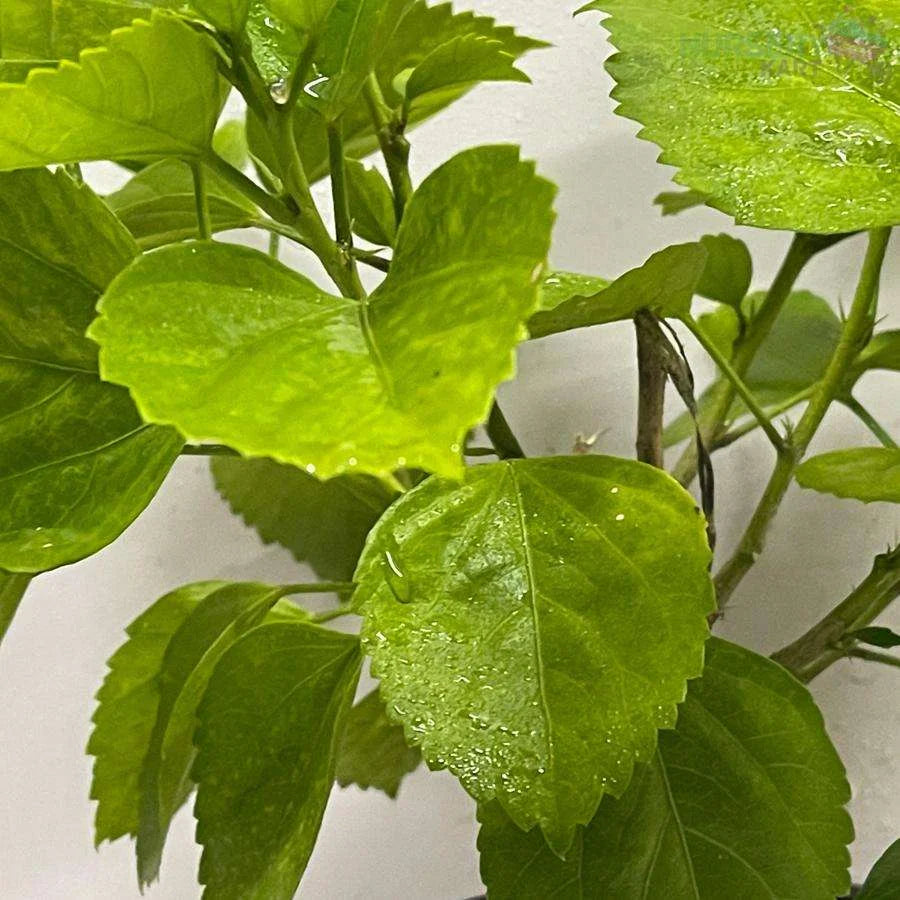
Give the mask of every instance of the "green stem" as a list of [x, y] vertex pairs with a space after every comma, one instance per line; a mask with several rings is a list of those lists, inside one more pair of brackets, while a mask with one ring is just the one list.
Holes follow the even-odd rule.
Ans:
[[336, 237], [338, 243], [349, 249], [353, 243], [348, 189], [347, 185], [342, 132], [340, 121], [328, 125], [327, 129], [328, 135], [329, 157]]
[[366, 293], [354, 268], [347, 265], [348, 255], [338, 244], [333, 241], [312, 197], [308, 180], [297, 147], [292, 116], [282, 110], [275, 110], [269, 119], [287, 191], [297, 206], [299, 213], [289, 225], [299, 225], [298, 230], [308, 239], [308, 245], [318, 257], [326, 271], [344, 296], [360, 300], [365, 299]]
[[839, 605], [804, 635], [773, 655], [774, 659], [793, 673], [799, 679], [806, 683], [848, 653], [846, 647], [841, 645], [846, 636], [870, 624], [900, 595], [900, 546], [876, 558], [870, 573], [858, 587]]
[[203, 445], [192, 445], [188, 444], [183, 447], [180, 455], [187, 456], [241, 456], [237, 451], [227, 446], [215, 444]]
[[480, 447], [466, 447], [464, 451], [464, 456], [474, 458], [491, 456], [495, 457], [498, 455], [496, 448]]
[[[813, 385], [771, 407], [767, 411], [770, 420], [788, 411], [799, 404], [806, 401], [814, 392], [817, 385]], [[759, 427], [758, 423], [754, 418], [743, 425], [735, 427], [718, 438], [711, 449], [715, 451], [728, 446]]]
[[356, 584], [347, 582], [320, 582], [318, 583], [306, 583], [286, 585], [282, 588], [282, 596], [289, 596], [303, 594], [320, 594], [331, 593], [342, 594], [353, 593]]
[[413, 187], [409, 170], [409, 160], [410, 146], [403, 133], [400, 125], [394, 119], [392, 113], [385, 100], [376, 76], [371, 73], [364, 86], [364, 96], [376, 129], [380, 147], [386, 164], [394, 195], [395, 212], [398, 225], [401, 221], [413, 191]]
[[244, 174], [214, 153], [210, 153], [204, 160], [205, 164], [227, 183], [245, 196], [277, 222], [289, 225], [296, 221], [297, 214], [280, 199], [269, 193], [259, 186]]
[[898, 445], [889, 434], [866, 408], [866, 407], [852, 396], [849, 396], [842, 399], [843, 404], [854, 413], [880, 442], [885, 448], [896, 449]]
[[274, 231], [269, 233], [268, 254], [273, 259], [278, 260], [280, 255], [280, 245], [282, 237], [278, 232]]
[[[793, 239], [785, 259], [769, 290], [743, 334], [736, 341], [731, 364], [735, 373], [743, 379], [757, 353], [770, 332], [804, 267], [825, 245], [813, 236], [798, 233]], [[709, 403], [701, 413], [699, 422], [702, 440], [706, 446], [713, 446], [722, 429], [737, 393], [733, 382], [723, 380], [713, 387]], [[674, 477], [686, 487], [692, 483], [697, 473], [697, 451], [692, 442], [685, 450], [672, 472]]]
[[795, 469], [803, 457], [831, 405], [839, 396], [846, 374], [869, 335], [878, 293], [880, 275], [890, 236], [891, 228], [880, 228], [870, 232], [869, 243], [852, 306], [843, 327], [840, 339], [822, 379], [817, 386], [793, 434], [790, 446], [780, 453], [772, 476], [736, 550], [715, 578], [719, 608], [723, 608], [763, 550], [766, 533], [792, 481]]
[[687, 315], [681, 320], [713, 360], [721, 372], [730, 383], [732, 389], [744, 402], [777, 451], [783, 451], [785, 443], [782, 437], [778, 432], [752, 392], [743, 381], [741, 377], [716, 344], [706, 334], [691, 315]]
[[317, 624], [323, 624], [344, 616], [351, 615], [355, 612], [351, 604], [345, 604], [335, 609], [311, 616], [311, 621]]
[[900, 657], [893, 656], [889, 654], [858, 647], [856, 647], [846, 652], [847, 656], [900, 668]]
[[27, 588], [33, 577], [29, 575], [17, 574], [0, 574], [0, 644], [1, 644], [16, 613]]
[[486, 427], [486, 432], [500, 460], [525, 458], [525, 454], [498, 403], [495, 401], [492, 407]]
[[196, 161], [191, 164], [197, 215], [199, 236], [201, 240], [211, 240], [213, 232], [209, 209], [207, 185], [203, 163]]

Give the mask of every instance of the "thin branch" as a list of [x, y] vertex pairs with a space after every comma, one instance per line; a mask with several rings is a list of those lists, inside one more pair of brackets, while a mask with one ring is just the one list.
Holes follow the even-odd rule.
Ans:
[[408, 202], [414, 191], [409, 170], [409, 160], [410, 146], [403, 133], [402, 125], [394, 119], [393, 114], [384, 97], [379, 83], [375, 74], [370, 74], [364, 86], [364, 96], [372, 117], [393, 190], [397, 225], [401, 222]]
[[875, 559], [871, 572], [854, 591], [822, 620], [794, 642], [774, 654], [772, 658], [793, 672], [800, 680], [808, 682], [846, 654], [846, 637], [870, 624], [900, 595], [900, 545]]
[[794, 472], [833, 402], [838, 398], [847, 372], [867, 339], [877, 304], [880, 276], [891, 233], [891, 228], [880, 228], [869, 232], [869, 243], [852, 306], [843, 327], [839, 341], [824, 375], [811, 398], [793, 434], [790, 446], [780, 453], [774, 471], [739, 544], [733, 555], [716, 576], [715, 581], [720, 612], [763, 550], [767, 531], [793, 479]]
[[289, 596], [303, 594], [324, 594], [328, 593], [345, 594], [351, 593], [355, 590], [356, 584], [349, 582], [320, 582], [316, 583], [305, 583], [286, 585], [282, 589], [282, 596]]
[[900, 668], [900, 657], [859, 647], [855, 647], [846, 652], [847, 656]]
[[667, 375], [666, 362], [660, 351], [660, 340], [665, 341], [655, 317], [647, 311], [639, 311], [634, 320], [636, 337], [639, 384], [637, 433], [635, 447], [638, 460], [660, 469], [664, 468], [664, 456], [662, 440]]
[[193, 178], [194, 192], [197, 214], [199, 236], [201, 240], [211, 240], [213, 232], [209, 209], [206, 175], [202, 162], [196, 161], [190, 165]]
[[214, 153], [210, 153], [204, 160], [205, 164], [232, 187], [236, 189], [277, 222], [285, 224], [290, 224], [296, 221], [297, 215], [296, 211], [289, 208], [281, 199], [270, 194], [237, 169]]
[[[767, 414], [771, 420], [810, 398], [816, 389], [816, 385], [813, 385], [795, 394], [783, 401], [768, 408]], [[718, 438], [713, 445], [712, 452], [728, 446], [749, 433], [757, 429], [759, 425], [755, 418], [751, 418], [746, 424], [735, 427]]]
[[862, 403], [852, 396], [848, 396], [841, 399], [846, 407], [852, 411], [879, 441], [885, 448], [896, 449], [898, 445], [886, 430], [874, 417]]

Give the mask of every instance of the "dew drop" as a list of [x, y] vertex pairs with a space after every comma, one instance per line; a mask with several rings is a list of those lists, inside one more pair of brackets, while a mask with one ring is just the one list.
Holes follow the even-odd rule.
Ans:
[[270, 97], [276, 104], [283, 105], [287, 103], [289, 98], [289, 87], [286, 79], [281, 78], [275, 81], [270, 84], [269, 89]]
[[620, 513], [621, 514], [616, 515], [615, 520], [615, 521], [620, 522], [624, 520], [625, 519], [625, 515]]

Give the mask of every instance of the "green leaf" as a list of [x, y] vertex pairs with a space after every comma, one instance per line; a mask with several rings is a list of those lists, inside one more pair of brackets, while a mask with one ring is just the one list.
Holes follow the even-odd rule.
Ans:
[[617, 85], [613, 93], [620, 114], [643, 124], [641, 136], [662, 147], [661, 162], [680, 168], [676, 181], [710, 197], [708, 203], [734, 216], [739, 223], [795, 231], [836, 233], [896, 224], [900, 219], [900, 184], [895, 176], [900, 160], [900, 81], [893, 49], [900, 45], [900, 21], [895, 0], [857, 0], [850, 9], [842, 0], [805, 0], [801, 5], [765, 0], [736, 7], [732, 0], [666, 0], [650, 5], [639, 0], [596, 0], [586, 7], [611, 14], [603, 23], [619, 52], [606, 65]]
[[878, 369], [893, 371], [900, 371], [900, 330], [890, 330], [875, 334], [857, 358], [848, 377], [848, 381], [853, 384], [867, 371]]
[[188, 775], [194, 755], [193, 739], [197, 709], [216, 663], [237, 639], [260, 622], [285, 592], [283, 588], [265, 585], [236, 583], [225, 585], [205, 595], [185, 619], [167, 644], [157, 675], [159, 698], [156, 718], [147, 744], [139, 778], [140, 799], [137, 838], [138, 875], [142, 884], [147, 884], [157, 877], [170, 820], [194, 787]]
[[[189, 165], [178, 160], [168, 159], [146, 166], [120, 189], [106, 197], [106, 202], [132, 234], [141, 248], [146, 250], [189, 239], [198, 237], [198, 223], [193, 176]], [[210, 222], [214, 232], [251, 227], [263, 217], [253, 204], [209, 169], [205, 169], [204, 173], [207, 183]]]
[[859, 500], [866, 503], [879, 501], [900, 503], [900, 449], [879, 447], [869, 447], [834, 451], [808, 459], [799, 466], [795, 477], [801, 486], [840, 497]]
[[198, 821], [197, 838], [204, 847], [199, 876], [209, 900], [289, 900], [294, 896], [315, 841], [333, 781], [336, 755], [344, 720], [352, 702], [362, 660], [357, 638], [305, 624], [272, 624], [255, 629], [233, 646], [217, 665], [199, 712], [198, 755], [193, 774], [199, 786], [195, 812]]
[[165, 248], [136, 262], [111, 287], [98, 306], [102, 313], [90, 332], [100, 344], [103, 377], [130, 387], [146, 421], [173, 423], [191, 440], [216, 440], [251, 456], [265, 456], [300, 466], [324, 479], [351, 469], [381, 476], [406, 465], [457, 477], [461, 472], [460, 449], [467, 430], [485, 419], [497, 385], [514, 372], [514, 349], [537, 299], [538, 283], [551, 234], [553, 189], [510, 147], [485, 147], [461, 153], [432, 174], [414, 195], [400, 230], [389, 277], [363, 304], [325, 294], [310, 282], [258, 252], [234, 246], [199, 244]]
[[565, 861], [552, 854], [537, 831], [520, 832], [494, 804], [480, 809], [482, 828], [479, 838], [482, 872], [492, 900], [581, 900], [589, 898], [692, 900], [726, 897], [790, 897], [796, 900], [824, 900], [844, 893], [849, 886], [847, 845], [853, 837], [852, 823], [843, 806], [851, 796], [842, 764], [825, 731], [822, 718], [807, 690], [774, 662], [714, 637], [707, 645], [707, 663], [702, 680], [691, 682], [674, 731], [661, 733], [657, 757], [637, 771], [631, 786], [621, 799], [605, 798], [594, 820], [582, 830]]
[[[730, 359], [732, 355], [735, 342], [740, 334], [740, 319], [732, 307], [721, 306], [709, 313], [705, 313], [699, 316], [697, 321], [700, 328], [713, 343]], [[691, 418], [691, 427], [693, 431], [693, 422]]]
[[94, 728], [87, 747], [88, 753], [95, 757], [91, 797], [98, 802], [95, 821], [95, 839], [97, 846], [105, 840], [113, 841], [125, 835], [137, 835], [141, 799], [140, 775], [159, 708], [159, 673], [170, 641], [202, 599], [225, 586], [225, 582], [205, 582], [182, 587], [162, 597], [127, 628], [128, 639], [108, 661], [109, 671], [97, 695], [98, 705], [93, 717]]
[[316, 34], [321, 30], [335, 4], [335, 0], [267, 0], [269, 7], [283, 22], [307, 34]]
[[224, 122], [217, 127], [212, 140], [212, 147], [216, 154], [237, 169], [243, 170], [249, 162], [248, 148], [245, 122], [239, 119], [232, 119]]
[[577, 825], [590, 821], [604, 792], [620, 795], [628, 785], [635, 762], [652, 756], [658, 727], [671, 727], [688, 679], [701, 673], [707, 614], [714, 608], [704, 521], [691, 498], [668, 475], [638, 462], [595, 456], [505, 462], [470, 469], [463, 487], [433, 477], [399, 500], [375, 527], [358, 569], [356, 602], [365, 618], [362, 635], [391, 718], [401, 722], [432, 768], [449, 768], [478, 801], [498, 800], [522, 828], [539, 823], [558, 853], [567, 850]]
[[609, 285], [597, 279], [565, 273], [553, 273], [545, 280], [540, 309], [528, 322], [532, 339], [573, 329], [608, 323], [630, 318], [641, 309], [649, 309], [663, 317], [680, 317], [688, 313], [698, 281], [703, 273], [707, 258], [706, 250], [697, 242], [668, 247], [652, 255], [643, 265], [626, 273]]
[[[776, 409], [820, 380], [826, 369], [839, 340], [842, 326], [840, 321], [827, 301], [807, 291], [797, 291], [790, 295], [781, 313], [757, 354], [744, 380], [767, 410]], [[675, 419], [664, 431], [664, 446], [669, 447], [694, 434], [694, 423], [689, 415], [684, 414]], [[715, 321], [702, 317], [708, 334], [712, 324], [724, 342], [731, 327], [736, 327], [737, 323], [733, 313], [722, 308], [714, 313]], [[742, 309], [746, 318], [751, 319], [765, 295], [755, 292], [744, 299]], [[734, 424], [748, 415], [745, 405], [738, 398], [727, 415], [726, 425]], [[704, 391], [699, 401], [701, 414], [708, 404], [714, 391], [712, 387]]]
[[[546, 46], [543, 42], [519, 35], [510, 27], [497, 25], [494, 19], [469, 12], [454, 13], [450, 2], [430, 6], [423, 0], [415, 1], [380, 54], [375, 73], [388, 103], [393, 109], [401, 105], [403, 98], [394, 88], [394, 82], [399, 73], [415, 68], [435, 49], [459, 36], [474, 35], [501, 42], [506, 52], [517, 58], [530, 50]], [[327, 131], [323, 118], [313, 109], [300, 104], [294, 114], [296, 138], [306, 173], [312, 182], [329, 174]], [[349, 157], [360, 158], [368, 155], [378, 148], [378, 139], [368, 106], [361, 96], [344, 113], [341, 120], [345, 152]], [[472, 84], [423, 96], [410, 113], [407, 131], [424, 121], [467, 93]], [[248, 116], [248, 136], [253, 155], [271, 172], [279, 175], [279, 168], [266, 131], [255, 115]], [[317, 60], [317, 69], [324, 74], [330, 73], [322, 61]], [[287, 77], [282, 70], [277, 80]], [[289, 61], [293, 58], [288, 54], [283, 55]]]
[[706, 204], [708, 197], [701, 192], [689, 190], [662, 192], [654, 199], [654, 204], [660, 206], [662, 216], [668, 216], [675, 215], [687, 210]]
[[345, 161], [346, 167], [348, 196], [354, 233], [365, 240], [377, 245], [391, 246], [395, 243], [397, 229], [396, 216], [392, 191], [382, 174], [374, 168], [367, 168], [363, 163], [349, 159]]
[[891, 844], [877, 862], [871, 871], [861, 891], [857, 896], [857, 900], [895, 900], [900, 892], [900, 839]]
[[224, 96], [217, 66], [218, 58], [214, 42], [175, 17], [155, 12], [150, 22], [139, 21], [110, 35], [108, 47], [83, 51], [79, 63], [63, 62], [57, 70], [34, 69], [23, 84], [0, 84], [0, 169], [5, 170], [79, 161], [124, 158], [142, 160], [168, 156], [197, 159], [207, 153]]
[[212, 460], [211, 467], [217, 488], [235, 512], [249, 525], [255, 528], [266, 543], [277, 542], [290, 550], [299, 561], [308, 562], [321, 579], [350, 582], [368, 533], [397, 495], [376, 478], [360, 475], [345, 475], [322, 481], [294, 467], [281, 465], [270, 460], [220, 457]]
[[95, 346], [83, 336], [99, 294], [120, 269], [131, 261], [137, 250], [130, 236], [88, 187], [78, 186], [64, 173], [36, 170], [0, 174], [0, 383], [0, 570], [32, 574], [70, 563], [96, 552], [119, 536], [152, 499], [184, 444], [175, 431], [144, 425], [125, 391], [99, 382]]
[[847, 635], [848, 638], [873, 646], [884, 648], [891, 648], [900, 646], [900, 636], [888, 628], [884, 627], [873, 626], [858, 630]]
[[705, 268], [695, 291], [701, 296], [740, 309], [743, 300], [750, 286], [753, 272], [752, 259], [748, 249], [744, 242], [725, 234], [703, 236], [700, 240], [708, 255]]
[[305, 40], [299, 32], [275, 15], [268, 5], [260, 0], [251, 0], [245, 35], [254, 67], [267, 85], [287, 84], [303, 51]]
[[516, 57], [506, 51], [502, 42], [472, 34], [459, 36], [436, 48], [412, 70], [405, 84], [404, 97], [408, 108], [414, 107], [417, 101], [429, 94], [450, 89], [454, 91], [483, 81], [514, 81], [530, 83], [529, 77], [515, 66]]
[[402, 19], [411, 7], [413, 0], [337, 0], [323, 27], [316, 64], [326, 80], [313, 93], [314, 99], [310, 99], [309, 91], [304, 93], [303, 101], [329, 122], [334, 121], [357, 99], [369, 74], [375, 70], [379, 60]]
[[392, 722], [386, 715], [384, 703], [376, 689], [354, 706], [348, 715], [337, 761], [335, 777], [341, 788], [354, 784], [365, 790], [371, 788], [381, 790], [393, 799], [397, 796], [403, 778], [421, 764], [421, 751], [407, 744], [402, 727]]

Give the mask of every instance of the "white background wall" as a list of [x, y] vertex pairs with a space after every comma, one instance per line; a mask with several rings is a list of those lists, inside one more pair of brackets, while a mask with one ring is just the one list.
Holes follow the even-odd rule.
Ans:
[[[292, 580], [304, 577], [286, 551], [265, 547], [229, 513], [213, 491], [204, 460], [180, 460], [156, 500], [124, 537], [91, 559], [40, 578], [31, 588], [0, 654], [0, 897], [6, 900], [122, 900], [138, 897], [131, 846], [125, 842], [93, 851], [92, 806], [88, 799], [91, 762], [84, 753], [95, 692], [126, 625], [156, 597], [182, 583], [206, 578]], [[656, 148], [633, 138], [637, 126], [612, 114], [603, 62], [608, 49], [596, 15], [570, 18], [566, 4], [520, 0], [481, 0], [472, 6], [557, 45], [525, 60], [535, 86], [485, 86], [414, 135], [414, 170], [418, 178], [460, 149], [479, 143], [516, 141], [560, 187], [553, 261], [558, 267], [613, 276], [641, 263], [654, 249], [724, 229], [745, 238], [757, 258], [756, 287], [767, 286], [788, 243], [787, 235], [734, 228], [725, 216], [706, 209], [663, 220], [652, 206], [654, 194], [668, 187], [669, 172], [655, 163]], [[407, 781], [396, 804], [375, 793], [335, 791], [301, 893], [308, 900], [457, 900], [479, 892], [473, 804], [448, 774], [418, 773]], [[896, 508], [842, 501], [793, 488], [771, 535], [769, 548], [737, 595], [719, 633], [767, 653], [796, 636], [846, 594], [866, 574], [873, 556], [899, 537]], [[612, 326], [529, 343], [521, 350], [519, 378], [502, 390], [505, 409], [531, 454], [568, 452], [576, 434], [600, 430], [599, 451], [630, 456], [636, 392], [631, 328]], [[895, 670], [842, 662], [813, 685], [833, 737], [844, 757], [854, 789], [852, 805], [858, 836], [853, 852], [857, 880], [900, 831], [898, 748], [900, 744], [900, 674]], [[773, 459], [764, 439], [750, 438], [718, 456], [720, 559], [729, 552], [759, 493]], [[187, 900], [198, 895], [192, 817], [184, 810], [172, 829], [160, 884], [150, 890], [150, 900]], [[864, 242], [855, 239], [819, 258], [801, 282], [837, 303], [850, 299]], [[896, 379], [876, 374], [862, 384], [860, 396], [891, 431], [900, 432]], [[841, 410], [833, 411], [813, 450], [872, 442], [861, 426]], [[882, 310], [898, 328], [900, 257], [895, 242], [886, 272]], [[711, 370], [694, 349], [697, 370], [708, 378]], [[899, 610], [884, 621], [900, 625]]]

